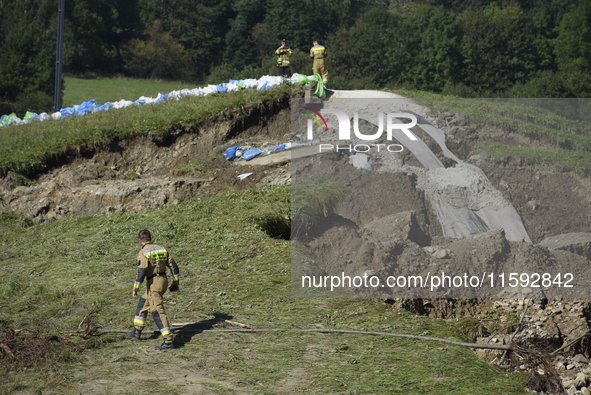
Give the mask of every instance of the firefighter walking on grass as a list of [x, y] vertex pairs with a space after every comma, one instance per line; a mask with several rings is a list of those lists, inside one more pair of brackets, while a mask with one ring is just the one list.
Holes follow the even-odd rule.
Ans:
[[149, 309], [153, 318], [164, 339], [164, 343], [154, 348], [162, 350], [169, 350], [173, 348], [173, 335], [163, 305], [163, 294], [167, 291], [168, 283], [166, 269], [169, 267], [173, 275], [173, 283], [170, 288], [170, 292], [178, 290], [179, 280], [180, 275], [178, 266], [166, 249], [151, 242], [151, 233], [147, 230], [143, 230], [139, 232], [139, 240], [143, 247], [139, 252], [137, 266], [138, 264], [137, 276], [132, 293], [134, 300], [137, 296], [138, 290], [145, 279], [147, 286], [146, 292], [140, 297], [135, 316], [134, 323], [135, 329], [131, 332], [127, 333], [127, 337], [134, 338], [140, 340], [141, 333], [145, 326]]
[[313, 46], [310, 50], [310, 56], [313, 60], [313, 74], [320, 74], [322, 77], [323, 83], [326, 87], [328, 80], [328, 71], [325, 64], [325, 59], [327, 55], [325, 47], [321, 45], [316, 40], [313, 42]]

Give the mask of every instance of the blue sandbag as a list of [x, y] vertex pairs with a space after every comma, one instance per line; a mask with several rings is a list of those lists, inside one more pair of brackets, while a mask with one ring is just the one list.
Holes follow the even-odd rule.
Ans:
[[220, 84], [218, 85], [217, 86], [217, 91], [220, 92], [227, 92], [227, 90], [226, 86], [223, 86], [227, 84], [222, 85]]
[[64, 108], [60, 109], [61, 119], [67, 118], [67, 117], [75, 115], [75, 111], [74, 107], [66, 107], [68, 108]]
[[84, 102], [79, 106], [76, 108], [73, 115], [75, 115], [80, 116], [90, 112], [95, 112], [98, 107], [96, 100], [92, 99], [90, 101]]
[[98, 110], [96, 111], [106, 111], [114, 108], [114, 105], [112, 103], [108, 102], [107, 102], [96, 109]]
[[241, 157], [248, 161], [254, 158], [262, 153], [261, 150], [260, 150], [256, 148], [252, 148], [254, 149], [247, 150]]
[[238, 146], [228, 148], [224, 153], [224, 156], [226, 160], [230, 160], [234, 158], [236, 154], [236, 151], [240, 149], [242, 147]]
[[266, 85], [268, 85], [268, 81], [266, 82], [265, 82], [261, 88], [258, 90], [267, 90], [270, 88]]

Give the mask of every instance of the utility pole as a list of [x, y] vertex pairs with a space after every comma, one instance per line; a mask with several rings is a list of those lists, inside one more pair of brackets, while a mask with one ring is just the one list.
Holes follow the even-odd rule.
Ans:
[[55, 89], [54, 102], [54, 112], [58, 112], [61, 107], [61, 98], [62, 76], [63, 45], [64, 17], [65, 0], [58, 0], [58, 23], [57, 38], [56, 61]]

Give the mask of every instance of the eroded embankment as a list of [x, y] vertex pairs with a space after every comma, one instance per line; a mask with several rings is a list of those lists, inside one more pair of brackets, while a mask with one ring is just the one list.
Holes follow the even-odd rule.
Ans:
[[[171, 126], [165, 133], [139, 136], [131, 140], [115, 140], [109, 146], [87, 145], [69, 149], [55, 156], [52, 162], [47, 163], [47, 171], [33, 177], [31, 186], [17, 186], [15, 181], [20, 178], [10, 173], [0, 181], [0, 209], [10, 209], [33, 218], [40, 222], [70, 215], [92, 215], [126, 211], [137, 212], [153, 209], [168, 203], [173, 204], [195, 198], [215, 195], [229, 187], [242, 188], [284, 183], [289, 180], [289, 171], [285, 162], [265, 167], [255, 166], [246, 166], [239, 169], [226, 161], [222, 154], [227, 147], [235, 145], [261, 147], [280, 144], [290, 140], [290, 98], [287, 94], [278, 99], [270, 99], [235, 110], [210, 117], [196, 124]], [[236, 178], [239, 173], [253, 172], [252, 176], [242, 180]]]

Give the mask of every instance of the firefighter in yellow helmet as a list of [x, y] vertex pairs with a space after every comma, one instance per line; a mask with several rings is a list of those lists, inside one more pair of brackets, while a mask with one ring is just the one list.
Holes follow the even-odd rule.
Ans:
[[127, 337], [134, 338], [140, 340], [141, 333], [145, 326], [148, 310], [150, 310], [153, 318], [164, 339], [164, 343], [154, 348], [162, 350], [169, 350], [173, 348], [173, 337], [168, 319], [164, 310], [163, 301], [163, 294], [167, 291], [168, 284], [166, 268], [169, 267], [173, 275], [173, 283], [169, 289], [172, 292], [178, 290], [179, 280], [180, 275], [178, 266], [166, 249], [151, 242], [151, 233], [147, 230], [141, 230], [139, 233], [139, 240], [143, 247], [140, 251], [138, 257], [138, 265], [137, 276], [132, 293], [134, 300], [137, 296], [138, 291], [145, 278], [147, 285], [147, 290], [139, 300], [134, 321], [135, 329], [131, 332], [127, 333]]
[[320, 74], [323, 80], [323, 84], [326, 85], [328, 81], [328, 71], [325, 64], [325, 59], [327, 55], [325, 47], [321, 45], [316, 40], [313, 42], [313, 46], [310, 50], [310, 56], [313, 60], [313, 74]]
[[286, 39], [283, 39], [279, 48], [275, 52], [278, 57], [277, 61], [279, 76], [287, 78], [291, 78], [290, 67], [290, 58], [292, 54], [292, 51], [287, 44]]

